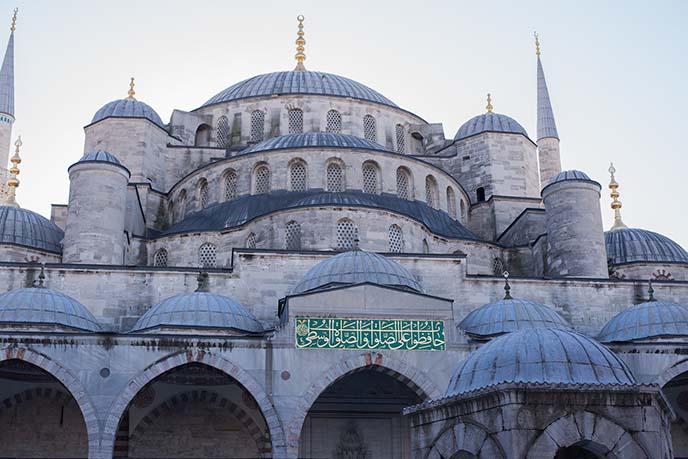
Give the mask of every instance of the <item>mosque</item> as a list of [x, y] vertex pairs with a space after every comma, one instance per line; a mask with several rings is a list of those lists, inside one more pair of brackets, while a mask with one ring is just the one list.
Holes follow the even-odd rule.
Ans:
[[464, 122], [450, 138], [441, 124], [429, 122], [367, 86], [344, 76], [306, 69], [304, 18], [298, 17], [296, 68], [256, 76], [231, 85], [191, 110], [173, 110], [167, 122], [136, 93], [133, 77], [126, 97], [103, 104], [84, 128], [85, 145], [66, 172], [71, 186], [67, 204], [53, 204], [50, 219], [17, 205], [21, 139], [16, 139], [13, 157], [15, 12], [0, 75], [0, 164], [4, 165], [0, 241], [0, 458], [150, 458], [463, 459], [688, 458], [688, 252], [669, 238], [646, 229], [627, 227], [621, 217], [620, 191], [612, 165], [609, 189], [615, 224], [605, 232], [601, 215], [602, 186], [580, 170], [561, 170], [559, 137], [536, 35], [537, 128], [534, 136], [510, 116], [495, 112], [488, 95], [486, 111]]

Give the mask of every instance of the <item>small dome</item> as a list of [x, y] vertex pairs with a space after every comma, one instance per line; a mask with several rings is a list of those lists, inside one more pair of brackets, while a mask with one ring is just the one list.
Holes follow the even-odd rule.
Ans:
[[673, 337], [683, 336], [688, 338], [688, 308], [682, 305], [665, 301], [650, 301], [632, 306], [613, 317], [603, 328], [598, 336], [598, 340], [602, 342], [621, 342], [639, 340], [650, 338]]
[[232, 329], [245, 332], [258, 333], [263, 331], [263, 327], [257, 319], [239, 303], [228, 297], [206, 292], [183, 293], [166, 299], [154, 306], [138, 319], [131, 331], [136, 332], [141, 332], [157, 328], [214, 329]]
[[467, 333], [476, 337], [486, 338], [526, 329], [541, 328], [550, 328], [570, 330], [570, 326], [562, 316], [547, 306], [528, 300], [510, 298], [487, 304], [473, 311], [465, 317], [458, 327]]
[[528, 137], [526, 130], [516, 121], [512, 118], [508, 116], [492, 112], [488, 112], [472, 118], [461, 126], [453, 140], [459, 140], [485, 132], [493, 132], [506, 133], [521, 134]]
[[272, 138], [256, 144], [242, 151], [242, 154], [263, 151], [300, 148], [336, 148], [357, 149], [381, 151], [390, 151], [380, 144], [351, 135], [319, 132], [317, 133], [301, 133], [284, 135]]
[[106, 162], [118, 165], [121, 165], [121, 163], [116, 156], [110, 153], [103, 150], [98, 150], [93, 152], [89, 152], [85, 154], [79, 159], [78, 163], [85, 162]]
[[571, 331], [545, 328], [537, 328], [505, 334], [484, 345], [470, 355], [457, 369], [450, 382], [446, 395], [451, 396], [485, 388], [504, 383], [549, 384], [578, 385], [635, 385], [634, 377], [622, 360], [604, 346], [585, 336]]
[[677, 243], [665, 236], [651, 231], [634, 228], [621, 228], [604, 233], [607, 258], [611, 260], [614, 265], [636, 262], [649, 262], [688, 263], [688, 253]]
[[244, 99], [277, 95], [290, 95], [299, 94], [343, 97], [373, 102], [397, 108], [397, 105], [376, 91], [360, 83], [341, 76], [323, 72], [313, 71], [281, 71], [255, 76], [235, 84], [222, 91], [203, 104], [201, 108], [210, 105]]
[[61, 242], [64, 236], [64, 231], [51, 221], [40, 215], [29, 210], [16, 207], [4, 206], [0, 206], [0, 244], [14, 244], [28, 248], [56, 253], [62, 253], [62, 246]]
[[581, 171], [577, 170], [567, 170], [559, 173], [553, 177], [549, 184], [553, 184], [559, 182], [570, 180], [581, 180], [592, 181], [590, 177], [585, 173]]
[[32, 288], [23, 288], [15, 289], [0, 295], [0, 324], [27, 325], [60, 326], [75, 330], [95, 332], [101, 329], [96, 319], [86, 307], [74, 299], [61, 293], [48, 288], [36, 287]]
[[126, 98], [124, 99], [116, 100], [108, 103], [98, 110], [95, 114], [90, 124], [92, 124], [107, 118], [145, 118], [164, 129], [164, 124], [160, 117], [154, 109], [143, 102], [133, 99]]
[[322, 261], [310, 269], [294, 289], [293, 293], [301, 293], [326, 288], [332, 286], [363, 283], [368, 283], [405, 288], [422, 293], [422, 288], [407, 269], [386, 257], [375, 253], [359, 250], [355, 250], [342, 253]]

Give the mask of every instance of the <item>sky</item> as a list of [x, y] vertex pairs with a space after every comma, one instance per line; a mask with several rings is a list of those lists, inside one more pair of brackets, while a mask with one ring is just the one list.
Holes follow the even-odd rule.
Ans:
[[683, 193], [688, 161], [687, 123], [683, 111], [688, 103], [686, 84], [688, 45], [688, 1], [478, 1], [305, 1], [225, 1], [151, 0], [143, 1], [67, 0], [0, 0], [0, 24], [6, 23], [6, 34], [0, 33], [0, 47], [5, 48], [13, 7], [20, 7], [15, 38], [15, 122], [13, 136], [22, 135], [21, 185], [16, 195], [21, 206], [49, 216], [51, 203], [67, 203], [69, 185], [67, 168], [84, 154], [83, 128], [103, 104], [126, 96], [130, 76], [135, 76], [137, 98], [151, 105], [167, 123], [173, 109], [191, 110], [230, 85], [254, 75], [293, 68], [298, 14], [305, 15], [307, 68], [342, 75], [368, 85], [426, 121], [443, 123], [446, 138], [452, 138], [462, 123], [485, 110], [485, 94], [491, 92], [495, 111], [516, 118], [534, 139], [536, 134], [536, 62], [532, 31], [539, 32], [543, 62], [559, 132], [563, 169], [581, 169], [603, 185], [601, 204], [605, 228], [612, 226], [607, 170], [612, 160], [616, 166], [625, 224], [662, 233], [688, 248], [688, 209]]

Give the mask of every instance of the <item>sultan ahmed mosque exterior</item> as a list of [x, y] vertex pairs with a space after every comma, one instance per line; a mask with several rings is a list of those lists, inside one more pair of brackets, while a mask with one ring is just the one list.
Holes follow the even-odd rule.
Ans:
[[[529, 132], [510, 116], [495, 112], [488, 94], [486, 111], [462, 123], [453, 135], [354, 79], [306, 68], [304, 18], [298, 17], [296, 68], [257, 76], [214, 90], [192, 110], [175, 110], [164, 119], [136, 93], [133, 77], [125, 97], [98, 106], [84, 130], [85, 144], [63, 177], [70, 182], [69, 202], [53, 204], [50, 219], [18, 206], [21, 139], [13, 138], [15, 13], [0, 73], [0, 148], [4, 205], [0, 207], [0, 458], [154, 458], [459, 459], [688, 458], [688, 252], [664, 235], [626, 225], [621, 218], [620, 188], [613, 165], [609, 184], [596, 183], [583, 171], [561, 169], [559, 136], [536, 35], [537, 130]], [[603, 228], [602, 212], [614, 211], [614, 227]], [[600, 209], [610, 198], [612, 210]]]

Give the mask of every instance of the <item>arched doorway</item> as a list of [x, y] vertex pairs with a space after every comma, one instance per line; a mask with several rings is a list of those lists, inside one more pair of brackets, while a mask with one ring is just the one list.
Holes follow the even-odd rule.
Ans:
[[202, 363], [192, 362], [177, 367], [161, 374], [143, 387], [129, 404], [120, 420], [116, 437], [114, 452], [115, 458], [269, 458], [273, 456], [269, 430], [258, 404], [248, 391], [234, 379], [221, 370]]
[[88, 454], [88, 436], [85, 422], [78, 404], [72, 395], [54, 376], [37, 366], [20, 359], [11, 359], [0, 362], [0, 457], [25, 458], [86, 458]]
[[299, 457], [305, 459], [345, 458], [350, 459], [365, 459], [369, 458], [384, 459], [409, 458], [411, 453], [409, 420], [402, 415], [403, 408], [422, 402], [422, 398], [406, 384], [381, 367], [369, 366], [351, 372], [332, 383], [320, 394], [309, 410], [301, 430], [299, 449]]
[[676, 414], [676, 419], [671, 426], [671, 434], [674, 453], [674, 457], [678, 459], [683, 459], [688, 458], [688, 371], [676, 375], [663, 386], [662, 391]]
[[582, 441], [567, 447], [560, 448], [553, 459], [599, 459], [603, 457], [615, 457], [607, 455], [608, 451], [606, 448], [593, 442], [587, 441]]

